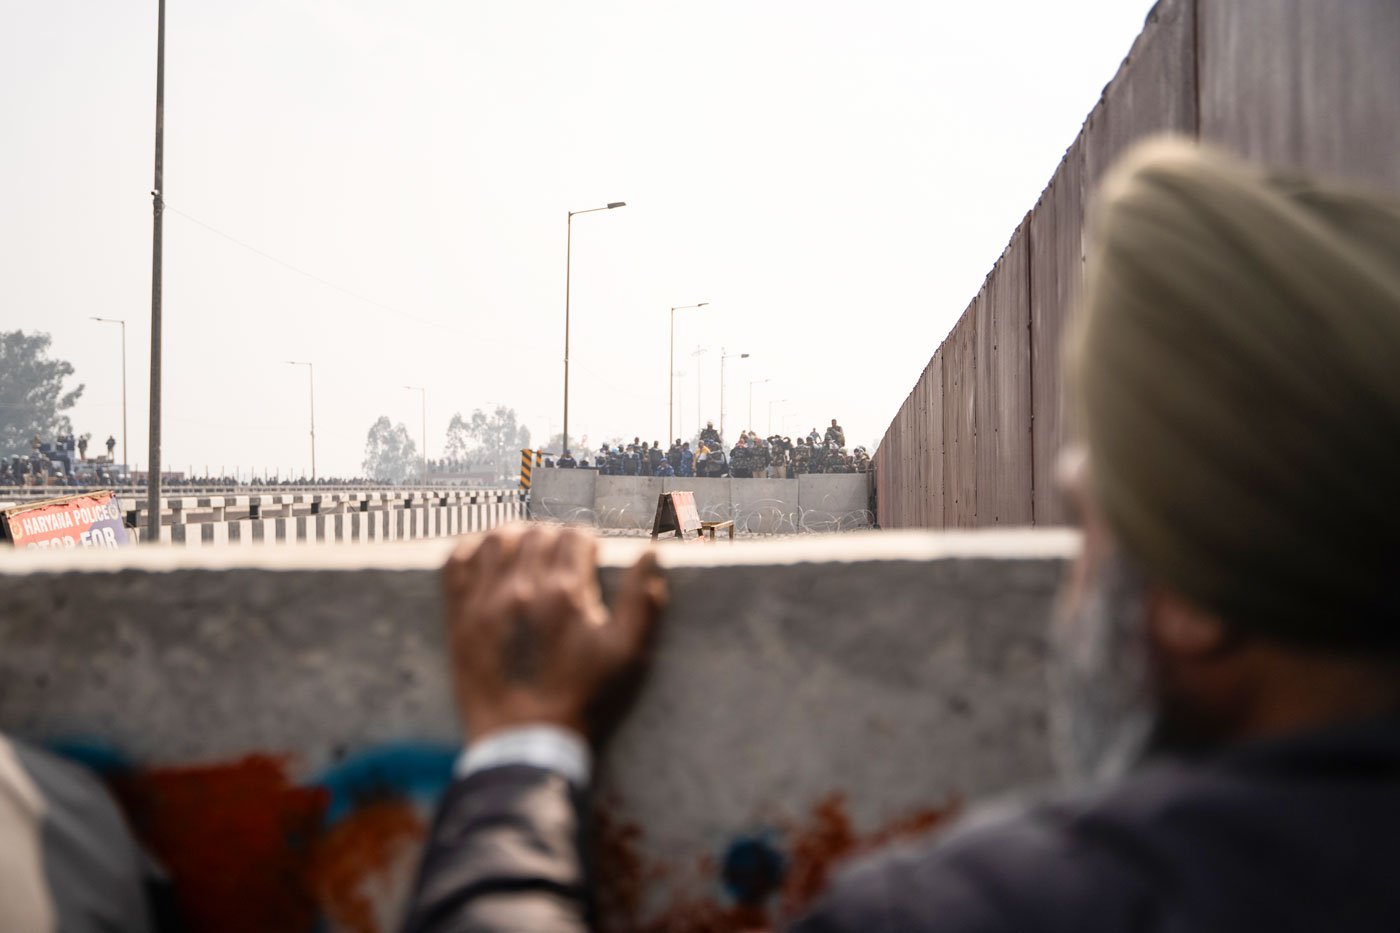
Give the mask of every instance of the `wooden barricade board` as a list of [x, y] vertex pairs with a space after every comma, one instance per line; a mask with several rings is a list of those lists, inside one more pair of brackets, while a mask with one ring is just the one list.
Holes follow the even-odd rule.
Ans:
[[694, 493], [690, 491], [677, 491], [659, 495], [652, 533], [653, 540], [663, 533], [674, 533], [676, 537], [685, 538], [691, 533], [700, 534], [701, 524], [694, 498]]

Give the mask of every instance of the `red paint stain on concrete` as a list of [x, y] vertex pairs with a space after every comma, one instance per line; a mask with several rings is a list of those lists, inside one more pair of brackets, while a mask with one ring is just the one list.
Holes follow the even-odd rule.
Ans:
[[610, 809], [598, 809], [594, 815], [593, 837], [596, 863], [600, 866], [596, 887], [597, 906], [604, 930], [629, 930], [642, 913], [646, 889], [665, 875], [665, 868], [658, 864], [645, 864], [640, 852], [643, 834], [637, 823], [615, 819]]
[[956, 803], [940, 808], [925, 808], [898, 818], [864, 834], [857, 833], [848, 814], [844, 794], [836, 793], [816, 802], [805, 822], [793, 828], [788, 853], [788, 868], [780, 894], [780, 911], [782, 916], [794, 919], [810, 906], [827, 888], [834, 872], [843, 862], [893, 843], [923, 835], [939, 825], [957, 810]]
[[116, 779], [114, 790], [123, 803], [135, 832], [171, 875], [176, 905], [183, 927], [203, 933], [245, 933], [249, 931], [300, 933], [313, 929], [319, 912], [306, 875], [307, 858], [320, 828], [327, 801], [326, 791], [296, 785], [288, 778], [286, 758], [254, 755], [228, 763], [152, 769]]
[[387, 884], [391, 870], [407, 849], [417, 850], [424, 836], [426, 826], [411, 803], [390, 799], [365, 805], [329, 831], [316, 845], [309, 871], [311, 882], [328, 920], [337, 928], [357, 933], [377, 933], [379, 927], [374, 908], [374, 894], [366, 886], [376, 881]]
[[[958, 803], [920, 809], [889, 821], [867, 832], [857, 832], [848, 814], [845, 795], [836, 792], [814, 803], [807, 816], [784, 827], [787, 871], [777, 897], [776, 917], [767, 909], [757, 906], [721, 904], [714, 896], [692, 894], [694, 890], [716, 890], [719, 886], [716, 861], [710, 854], [697, 858], [688, 880], [675, 881], [676, 865], [646, 858], [641, 851], [644, 834], [639, 825], [618, 819], [601, 809], [594, 825], [601, 929], [610, 933], [746, 933], [773, 928], [774, 923], [795, 920], [826, 890], [836, 870], [847, 860], [927, 833], [957, 814]], [[651, 885], [664, 885], [667, 889], [659, 913], [648, 909], [646, 894]]]

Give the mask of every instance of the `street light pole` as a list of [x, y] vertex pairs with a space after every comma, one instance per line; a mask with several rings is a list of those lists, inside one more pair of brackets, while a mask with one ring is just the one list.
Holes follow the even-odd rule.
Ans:
[[[723, 437], [724, 429], [725, 403], [725, 360], [730, 357], [722, 346], [721, 355], [721, 383], [720, 387], [721, 391], [720, 406], [720, 433]], [[748, 353], [737, 354], [737, 358], [746, 359], [750, 356]]]
[[316, 478], [315, 432], [314, 411], [314, 367], [312, 362], [296, 361], [286, 361], [291, 365], [306, 365], [308, 369], [308, 375], [310, 394], [310, 435], [311, 457], [311, 479], [314, 485]]
[[153, 213], [150, 380], [149, 409], [149, 458], [147, 474], [147, 518], [146, 541], [158, 545], [161, 514], [160, 504], [161, 422], [161, 345], [163, 209], [163, 129], [165, 18], [165, 0], [159, 0], [158, 12], [155, 137], [154, 156]]
[[125, 320], [119, 319], [109, 319], [98, 317], [91, 317], [94, 321], [110, 323], [118, 323], [121, 327], [121, 363], [122, 385], [121, 399], [122, 409], [122, 437], [123, 466], [129, 465], [127, 443], [128, 435], [127, 431], [126, 362]]
[[426, 435], [426, 388], [417, 386], [404, 386], [405, 389], [421, 392], [422, 411], [421, 438], [422, 442], [421, 469], [421, 482], [425, 488], [427, 484], [427, 458]]
[[564, 355], [564, 376], [562, 449], [567, 449], [569, 445], [569, 430], [568, 423], [570, 340], [571, 260], [571, 247], [572, 217], [576, 215], [625, 207], [627, 202], [609, 202], [603, 207], [567, 212], [566, 259], [566, 309]]
[[710, 302], [701, 302], [697, 304], [685, 306], [674, 306], [670, 308], [670, 377], [668, 397], [668, 443], [678, 435], [672, 434], [673, 426], [673, 419], [676, 414], [674, 392], [676, 375], [674, 366], [675, 324], [675, 311], [680, 310], [699, 308], [707, 306]]
[[787, 399], [778, 399], [776, 400], [770, 400], [768, 404], [768, 432], [771, 437], [772, 429], [772, 419], [773, 407], [774, 405], [788, 401]]
[[765, 384], [771, 381], [771, 379], [763, 379], [749, 382], [749, 409], [748, 413], [749, 417], [749, 429], [752, 430], [753, 418], [753, 414], [752, 410], [753, 404], [753, 387], [758, 384]]

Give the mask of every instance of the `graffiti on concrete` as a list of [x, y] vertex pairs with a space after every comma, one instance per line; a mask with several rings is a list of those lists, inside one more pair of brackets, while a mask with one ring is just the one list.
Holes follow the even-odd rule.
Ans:
[[183, 928], [217, 933], [254, 930], [305, 933], [321, 929], [366, 933], [395, 929], [399, 921], [397, 913], [410, 888], [431, 808], [449, 783], [456, 749], [430, 744], [390, 744], [359, 753], [300, 783], [292, 778], [292, 757], [255, 753], [233, 761], [143, 768], [117, 751], [96, 743], [60, 742], [53, 749], [90, 767], [105, 779], [138, 837], [171, 879], [174, 909]]
[[[134, 831], [171, 880], [174, 910], [181, 928], [216, 933], [255, 930], [273, 933], [311, 933], [322, 930], [373, 933], [398, 928], [434, 805], [449, 783], [457, 749], [439, 744], [391, 743], [353, 754], [317, 774], [297, 781], [294, 756], [257, 753], [229, 761], [148, 767], [99, 742], [50, 742], [50, 748], [96, 771], [107, 782]], [[802, 817], [771, 816], [732, 836], [715, 852], [661, 859], [645, 854], [645, 830], [621, 816], [627, 809], [617, 800], [602, 801], [593, 814], [601, 928], [613, 931], [735, 931], [766, 927], [798, 915], [825, 889], [834, 870], [847, 859], [933, 829], [959, 809], [957, 801], [912, 812], [867, 831], [858, 831], [847, 813], [845, 798], [837, 792], [817, 802]]]

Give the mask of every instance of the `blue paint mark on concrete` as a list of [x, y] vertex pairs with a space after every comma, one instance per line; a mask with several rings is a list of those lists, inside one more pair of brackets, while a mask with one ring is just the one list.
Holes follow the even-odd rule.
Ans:
[[103, 778], [112, 778], [131, 771], [136, 766], [127, 755], [110, 742], [102, 739], [76, 736], [57, 739], [45, 743], [48, 750], [54, 754], [79, 764]]
[[745, 905], [760, 906], [778, 889], [786, 869], [785, 859], [770, 833], [761, 833], [756, 835], [742, 836], [733, 841], [722, 859], [721, 878], [727, 891], [736, 902]]
[[392, 743], [375, 747], [355, 754], [321, 773], [308, 783], [324, 787], [331, 794], [324, 820], [331, 825], [346, 817], [363, 804], [388, 798], [409, 800], [427, 807], [433, 806], [451, 782], [453, 768], [460, 749], [436, 743]]

